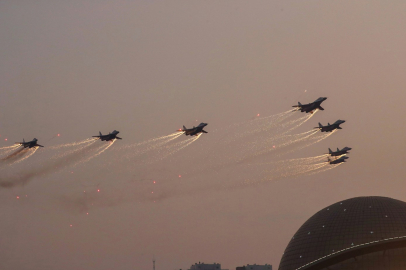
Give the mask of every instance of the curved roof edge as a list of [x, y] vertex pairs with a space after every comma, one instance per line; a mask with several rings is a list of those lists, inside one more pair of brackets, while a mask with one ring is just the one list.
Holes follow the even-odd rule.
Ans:
[[320, 270], [351, 258], [355, 258], [357, 256], [364, 255], [375, 252], [380, 251], [399, 248], [406, 247], [406, 236], [399, 237], [395, 237], [358, 245], [335, 252], [295, 269], [296, 270]]

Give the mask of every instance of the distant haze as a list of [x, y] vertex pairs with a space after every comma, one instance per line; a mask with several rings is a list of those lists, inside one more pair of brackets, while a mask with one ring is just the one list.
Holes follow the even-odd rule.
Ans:
[[[55, 1], [1, 1], [0, 6], [0, 148], [35, 137], [44, 146], [27, 159], [19, 161], [18, 154], [10, 159], [20, 162], [0, 164], [0, 181], [11, 181], [31, 174], [28, 180], [0, 189], [0, 268], [13, 270], [74, 269], [152, 269], [152, 257], [156, 258], [156, 270], [186, 269], [196, 262], [221, 263], [223, 268], [229, 269], [248, 264], [272, 264], [276, 270], [286, 246], [295, 232], [309, 217], [322, 208], [335, 202], [357, 196], [378, 195], [406, 201], [405, 172], [406, 28], [406, 1], [238, 1]], [[282, 155], [277, 144], [274, 152], [246, 157], [239, 147], [243, 145], [247, 151], [273, 137], [272, 129], [226, 141], [251, 129], [253, 119], [285, 112], [298, 102], [309, 103], [320, 97], [329, 97], [321, 106], [325, 107], [292, 133], [307, 132], [318, 124], [346, 120], [339, 131], [327, 138], [308, 147]], [[295, 158], [314, 157], [345, 146], [352, 147], [348, 161], [339, 167], [313, 175], [279, 176], [266, 163]], [[105, 134], [117, 129], [123, 138], [104, 150], [99, 140], [94, 144], [95, 154], [68, 155], [69, 148], [50, 148], [63, 144], [79, 142], [99, 133]], [[163, 148], [158, 144], [133, 145], [158, 137], [170, 135], [183, 126], [197, 126], [200, 122], [209, 123], [204, 134], [192, 143], [183, 135], [171, 141]], [[251, 163], [264, 163], [254, 168]], [[247, 123], [238, 128], [236, 123]]]

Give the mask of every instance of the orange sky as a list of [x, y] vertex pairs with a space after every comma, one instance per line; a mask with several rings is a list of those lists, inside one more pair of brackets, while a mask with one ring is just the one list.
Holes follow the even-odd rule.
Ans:
[[[276, 270], [283, 252], [292, 235], [316, 211], [335, 202], [357, 196], [373, 195], [386, 196], [406, 201], [404, 190], [405, 134], [404, 119], [406, 54], [405, 1], [278, 1], [141, 1], [46, 1], [26, 2], [4, 1], [0, 3], [0, 148], [15, 142], [36, 137], [45, 147], [27, 159], [10, 167], [0, 167], [0, 178], [12, 179], [41, 166], [53, 167], [50, 147], [118, 129], [123, 139], [87, 163], [76, 166], [77, 157], [69, 159], [69, 166], [53, 173], [40, 173], [25, 185], [0, 190], [0, 260], [5, 269], [151, 269], [153, 253], [157, 261], [157, 269], [186, 269], [195, 262], [220, 262], [224, 268], [232, 269], [245, 264], [272, 264]], [[283, 178], [254, 185], [239, 186], [245, 179], [262, 180], [261, 169], [238, 163], [232, 158], [247, 157], [239, 148], [254, 143], [261, 146], [273, 133], [261, 132], [225, 144], [226, 139], [252, 129], [250, 122], [259, 112], [261, 117], [285, 112], [298, 102], [307, 103], [324, 96], [329, 98], [321, 105], [325, 108], [293, 133], [305, 132], [321, 123], [344, 119], [343, 129], [321, 142], [281, 157], [271, 153], [255, 159], [256, 163], [322, 155], [329, 148], [353, 147], [348, 162], [334, 169], [317, 174]], [[181, 150], [183, 136], [177, 138], [179, 145], [161, 152], [153, 151], [137, 157], [132, 151], [118, 148], [172, 133], [183, 125], [190, 127], [201, 122], [208, 123], [207, 134]], [[221, 169], [212, 166], [217, 160], [226, 161]], [[243, 122], [240, 129], [228, 126]]]

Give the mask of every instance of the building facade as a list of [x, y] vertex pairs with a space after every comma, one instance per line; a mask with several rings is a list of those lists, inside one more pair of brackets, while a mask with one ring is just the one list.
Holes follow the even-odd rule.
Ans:
[[191, 266], [189, 270], [221, 270], [221, 264], [217, 263], [209, 264], [202, 263], [198, 262], [200, 263], [195, 263], [195, 264]]
[[258, 264], [251, 265], [247, 264], [246, 266], [238, 267], [236, 267], [236, 270], [272, 270], [272, 265], [267, 264], [263, 265], [256, 265]]

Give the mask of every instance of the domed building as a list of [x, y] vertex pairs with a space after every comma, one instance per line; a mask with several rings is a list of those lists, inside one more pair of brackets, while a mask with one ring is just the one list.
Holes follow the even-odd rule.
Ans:
[[406, 202], [384, 197], [358, 197], [339, 202], [322, 209], [305, 222], [293, 236], [286, 249], [280, 263], [279, 270], [319, 270], [323, 269], [334, 270], [350, 269], [369, 270], [395, 270], [406, 269]]

